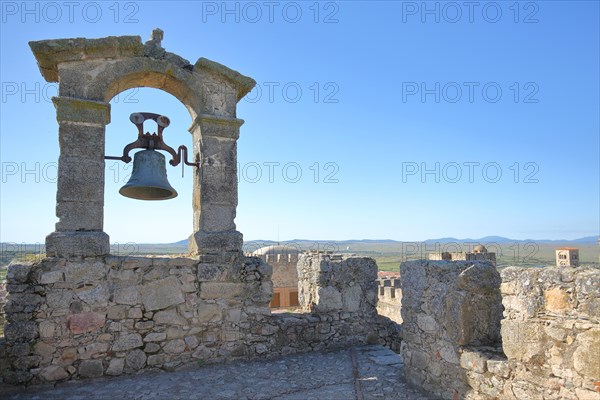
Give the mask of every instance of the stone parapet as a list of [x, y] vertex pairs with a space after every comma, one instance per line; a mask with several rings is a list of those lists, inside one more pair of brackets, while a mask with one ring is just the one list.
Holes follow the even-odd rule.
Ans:
[[579, 400], [600, 399], [600, 363], [597, 356], [600, 346], [600, 290], [600, 271], [596, 268], [504, 268], [500, 274], [490, 263], [463, 261], [416, 261], [401, 264], [401, 275], [403, 299], [402, 314], [404, 319], [401, 350], [405, 363], [405, 373], [408, 380], [437, 397], [452, 399], [574, 399]]
[[260, 257], [218, 257], [128, 257], [114, 256], [96, 257], [48, 258], [34, 264], [14, 263], [9, 266], [6, 333], [0, 366], [4, 382], [18, 384], [40, 383], [137, 373], [146, 369], [170, 370], [194, 363], [217, 363], [241, 358], [246, 359], [380, 342], [398, 348], [400, 341], [400, 330], [397, 324], [377, 315], [375, 310], [376, 288], [375, 282], [376, 266], [374, 260], [366, 258], [342, 258], [336, 261], [319, 254], [302, 257], [304, 290], [319, 296], [309, 313], [271, 315], [268, 305], [272, 297], [271, 266]]
[[316, 252], [300, 254], [297, 265], [298, 273], [299, 301], [302, 309], [319, 312], [339, 311], [361, 313], [371, 316], [376, 314], [377, 290], [376, 280], [377, 276], [377, 266], [373, 258], [359, 257], [349, 257]]
[[193, 258], [143, 258], [108, 256], [85, 258], [49, 258], [34, 264], [10, 264], [8, 276], [8, 302], [6, 306], [6, 355], [2, 373], [7, 383], [47, 382], [133, 373], [146, 368], [168, 369], [199, 360], [215, 362], [248, 355], [255, 351], [254, 342], [249, 341], [256, 326], [261, 326], [264, 317], [270, 314], [268, 304], [272, 296], [271, 269], [258, 258], [243, 258], [233, 264], [207, 264]]

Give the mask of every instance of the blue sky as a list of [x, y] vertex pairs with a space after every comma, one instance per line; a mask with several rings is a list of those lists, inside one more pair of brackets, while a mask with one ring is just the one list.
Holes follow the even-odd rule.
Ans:
[[[155, 26], [166, 31], [162, 46], [194, 63], [200, 57], [212, 59], [255, 79], [259, 86], [238, 104], [238, 117], [245, 120], [238, 145], [240, 183], [236, 225], [247, 239], [294, 239], [391, 239], [412, 241], [445, 236], [472, 237], [499, 235], [515, 238], [571, 239], [599, 234], [599, 5], [596, 1], [508, 2], [474, 2], [471, 9], [462, 2], [303, 2], [84, 2], [3, 2], [0, 41], [2, 94], [0, 127], [2, 168], [0, 240], [6, 242], [41, 242], [54, 228], [58, 128], [50, 97], [56, 94], [56, 84], [43, 81], [27, 41], [59, 38], [140, 35], [145, 42]], [[114, 242], [172, 242], [186, 238], [192, 231], [191, 168], [182, 179], [179, 168], [168, 167], [169, 178], [180, 197], [164, 202], [140, 202], [124, 198], [117, 193], [131, 171], [124, 164], [107, 160], [104, 229]], [[134, 111], [164, 113], [173, 121], [164, 133], [168, 145], [191, 144], [189, 113], [173, 96], [153, 89], [142, 88], [125, 91], [112, 100], [112, 121], [106, 132], [106, 154], [118, 155], [137, 133], [127, 117]], [[139, 215], [161, 215], [152, 219]]]

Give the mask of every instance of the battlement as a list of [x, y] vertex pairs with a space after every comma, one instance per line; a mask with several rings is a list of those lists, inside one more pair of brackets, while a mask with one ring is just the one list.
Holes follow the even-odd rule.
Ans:
[[492, 252], [434, 252], [428, 254], [428, 259], [432, 261], [488, 261], [492, 262], [495, 267], [496, 263], [496, 254]]
[[411, 383], [422, 388], [436, 398], [453, 399], [525, 399], [542, 398], [598, 399], [597, 384], [600, 379], [600, 365], [596, 356], [600, 342], [600, 320], [598, 316], [600, 270], [593, 268], [525, 268], [509, 267], [498, 271], [490, 262], [474, 261], [432, 261], [421, 260], [402, 263], [400, 268], [403, 294], [402, 314], [403, 318], [401, 352], [405, 363], [404, 376]]
[[267, 254], [263, 256], [263, 260], [268, 263], [274, 265], [288, 264], [292, 264], [296, 265], [298, 261], [298, 253], [285, 253], [283, 254]]
[[402, 298], [401, 281], [399, 277], [395, 278], [380, 278], [377, 279], [378, 290], [377, 288], [378, 298], [377, 308], [379, 315], [390, 318], [393, 322], [402, 323], [401, 310], [401, 302]]

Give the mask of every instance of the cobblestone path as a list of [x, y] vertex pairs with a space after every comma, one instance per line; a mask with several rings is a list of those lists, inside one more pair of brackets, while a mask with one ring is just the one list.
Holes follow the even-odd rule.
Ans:
[[230, 399], [250, 400], [269, 399], [294, 400], [359, 400], [382, 399], [424, 400], [429, 398], [406, 386], [402, 374], [403, 365], [400, 356], [388, 349], [380, 346], [365, 346], [325, 353], [307, 353], [270, 360], [235, 362], [227, 364], [209, 365], [191, 370], [172, 372], [150, 372], [134, 376], [59, 383], [55, 386], [39, 386], [26, 389], [5, 386], [0, 391], [0, 398], [19, 400], [24, 399], [47, 400], [134, 399], [207, 400]]

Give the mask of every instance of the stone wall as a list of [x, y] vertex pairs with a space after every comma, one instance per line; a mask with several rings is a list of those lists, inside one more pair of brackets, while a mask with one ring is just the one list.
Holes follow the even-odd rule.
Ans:
[[300, 306], [306, 311], [327, 318], [333, 329], [340, 333], [328, 337], [339, 338], [347, 344], [381, 343], [399, 352], [401, 340], [401, 325], [387, 317], [378, 315], [377, 310], [377, 274], [378, 268], [373, 258], [350, 256], [325, 252], [311, 252], [300, 255], [297, 266], [299, 281], [298, 285]]
[[402, 298], [403, 338], [401, 351], [405, 364], [405, 374], [408, 381], [434, 395], [445, 398], [463, 397], [469, 390], [465, 370], [460, 366], [461, 351], [464, 346], [493, 346], [498, 343], [500, 335], [500, 320], [502, 311], [499, 288], [500, 284], [500, 276], [491, 263], [463, 261], [411, 261], [400, 264]]
[[240, 358], [263, 357], [358, 344], [399, 340], [395, 329], [379, 319], [375, 311], [376, 288], [375, 279], [377, 267], [374, 260], [366, 258], [345, 258], [337, 260], [321, 253], [301, 256], [299, 268], [307, 313], [271, 315], [268, 305], [272, 295], [271, 267], [255, 256], [226, 260], [199, 258], [136, 258], [111, 256], [79, 259], [50, 258], [34, 264], [11, 264], [9, 268], [5, 355], [1, 368], [6, 383], [35, 383], [135, 373], [143, 369], [173, 369], [196, 363], [214, 363]]
[[332, 311], [358, 313], [368, 316], [376, 315], [377, 289], [376, 279], [377, 275], [377, 266], [374, 260], [370, 258], [348, 257], [338, 254], [313, 252], [301, 254], [297, 263], [298, 275], [299, 301], [302, 308], [307, 311], [328, 312]]
[[512, 393], [517, 398], [546, 399], [600, 400], [600, 269], [589, 267], [521, 268], [511, 267], [501, 270], [502, 282], [501, 289], [505, 311], [502, 323], [502, 342], [507, 361], [502, 367], [503, 375], [507, 375], [503, 392], [505, 398], [511, 398]]
[[[554, 268], [532, 269], [511, 267], [503, 270], [501, 276], [491, 264], [483, 262], [414, 261], [401, 264], [401, 275], [403, 298], [403, 334], [402, 353], [404, 357], [406, 378], [412, 383], [441, 398], [492, 399], [566, 399], [585, 400], [600, 399], [597, 389], [600, 384], [600, 336], [599, 314], [600, 304], [600, 270], [589, 268]], [[502, 320], [502, 304], [505, 308]]]
[[269, 266], [254, 257], [220, 263], [188, 258], [132, 258], [109, 256], [74, 260], [51, 258], [35, 264], [11, 264], [8, 271], [9, 293], [6, 309], [8, 323], [5, 330], [7, 359], [3, 369], [5, 381], [13, 383], [52, 381], [73, 378], [85, 378], [134, 372], [143, 368], [173, 368], [195, 360], [214, 361], [261, 352], [253, 340], [252, 328], [263, 315], [269, 313], [268, 306], [272, 291]]
[[6, 280], [0, 280], [0, 337], [3, 337], [3, 327], [5, 323], [5, 312], [4, 308], [5, 308], [7, 294], [6, 287]]

